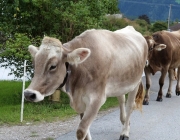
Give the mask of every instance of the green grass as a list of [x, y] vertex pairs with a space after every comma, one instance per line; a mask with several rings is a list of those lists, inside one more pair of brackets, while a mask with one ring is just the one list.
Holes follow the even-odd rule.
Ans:
[[[60, 102], [52, 102], [48, 100], [48, 96], [43, 102], [33, 103], [25, 101], [24, 106], [23, 124], [28, 123], [50, 122], [61, 120], [66, 120], [66, 119], [76, 115], [78, 114], [71, 108], [69, 104], [69, 100], [68, 96], [64, 93], [61, 93]], [[0, 125], [8, 124], [11, 125], [21, 125], [20, 120], [21, 103], [22, 89], [22, 82], [14, 81], [0, 81]], [[108, 99], [105, 104], [101, 107], [101, 110], [105, 110], [111, 107], [113, 107], [118, 106], [118, 102], [116, 98], [108, 98]], [[26, 82], [26, 87], [29, 83], [30, 82]]]

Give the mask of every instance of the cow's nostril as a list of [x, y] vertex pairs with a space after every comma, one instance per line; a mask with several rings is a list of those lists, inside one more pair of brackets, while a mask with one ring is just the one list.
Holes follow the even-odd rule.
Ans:
[[35, 100], [36, 98], [36, 94], [32, 93], [34, 94], [30, 95], [30, 99]]
[[24, 94], [26, 100], [32, 101], [36, 100], [36, 94], [29, 91], [25, 91]]

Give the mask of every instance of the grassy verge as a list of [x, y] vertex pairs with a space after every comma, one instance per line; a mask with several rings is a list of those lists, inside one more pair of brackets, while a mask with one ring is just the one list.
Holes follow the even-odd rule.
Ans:
[[[61, 120], [64, 120], [78, 114], [70, 107], [69, 103], [69, 99], [65, 93], [62, 93], [60, 102], [52, 102], [48, 100], [48, 98], [41, 102], [36, 103], [26, 102], [25, 100], [24, 107], [24, 119], [23, 124], [28, 123], [50, 122]], [[20, 120], [21, 99], [22, 86], [22, 82], [14, 81], [0, 81], [0, 125], [8, 124], [11, 125], [21, 125]], [[118, 102], [116, 98], [108, 98], [108, 99], [105, 104], [101, 107], [101, 110], [105, 110], [111, 107], [113, 107], [118, 106]], [[26, 86], [29, 84], [27, 81]]]

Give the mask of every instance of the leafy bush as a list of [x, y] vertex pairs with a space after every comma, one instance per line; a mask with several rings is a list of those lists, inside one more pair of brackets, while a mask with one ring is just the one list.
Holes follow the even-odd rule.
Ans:
[[106, 18], [102, 23], [101, 27], [105, 29], [107, 29], [113, 31], [123, 28], [129, 24], [124, 20], [126, 19], [121, 18], [117, 18], [113, 16], [107, 16]]
[[167, 30], [167, 23], [166, 22], [159, 21], [155, 22], [152, 26], [151, 31], [154, 32], [158, 31]]
[[148, 24], [145, 20], [141, 19], [136, 19], [136, 21], [135, 19], [136, 23], [143, 27], [146, 27]]

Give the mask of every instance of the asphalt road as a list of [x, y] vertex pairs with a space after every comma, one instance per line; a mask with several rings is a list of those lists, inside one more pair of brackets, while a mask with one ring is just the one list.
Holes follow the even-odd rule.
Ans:
[[[180, 97], [176, 96], [175, 93], [175, 87], [176, 81], [173, 82], [173, 91], [172, 98], [166, 98], [165, 96], [167, 91], [168, 85], [168, 78], [166, 77], [164, 88], [164, 93], [163, 102], [157, 102], [156, 100], [157, 96], [157, 92], [159, 88], [158, 81], [160, 74], [161, 73], [159, 73], [154, 76], [152, 76], [152, 84], [153, 82], [151, 89], [152, 92], [150, 96], [150, 102], [148, 106], [143, 106], [143, 111], [142, 113], [138, 111], [137, 110], [132, 113], [131, 117], [131, 121], [130, 140], [180, 140]], [[95, 140], [119, 140], [120, 133], [122, 128], [122, 126], [119, 120], [119, 109], [115, 110], [115, 111], [100, 118], [95, 120], [91, 126], [90, 131], [91, 131], [92, 139]], [[76, 138], [76, 128], [74, 128], [74, 131], [68, 133], [58, 137], [56, 140], [75, 140]], [[145, 80], [143, 76], [143, 84]]]

